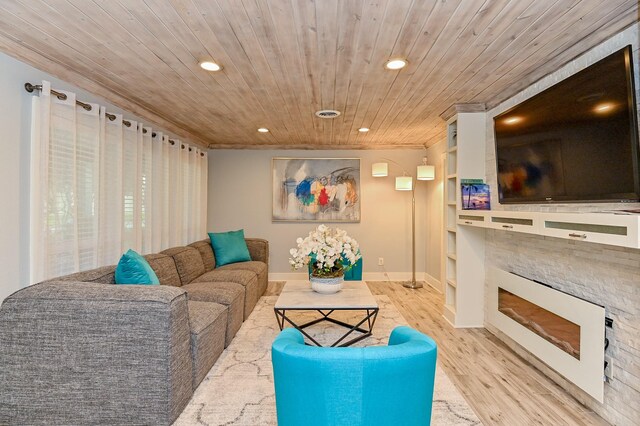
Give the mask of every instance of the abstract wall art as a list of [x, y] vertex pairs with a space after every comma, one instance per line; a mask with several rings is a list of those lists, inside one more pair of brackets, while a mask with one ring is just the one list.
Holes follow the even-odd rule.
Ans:
[[360, 159], [353, 158], [272, 158], [272, 169], [273, 190], [272, 199], [272, 221], [337, 222], [360, 222]]

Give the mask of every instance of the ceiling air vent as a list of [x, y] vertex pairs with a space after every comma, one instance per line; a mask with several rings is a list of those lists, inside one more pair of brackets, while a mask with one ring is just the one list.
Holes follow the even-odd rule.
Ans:
[[333, 118], [334, 118], [342, 114], [338, 111], [334, 110], [320, 110], [315, 112], [315, 116], [326, 119]]

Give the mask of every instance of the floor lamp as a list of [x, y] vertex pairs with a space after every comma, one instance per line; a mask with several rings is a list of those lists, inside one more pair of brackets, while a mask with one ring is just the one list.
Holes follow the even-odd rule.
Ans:
[[[416, 281], [416, 275], [415, 234], [415, 187], [413, 183], [413, 175], [408, 174], [404, 168], [395, 161], [388, 159], [383, 159], [386, 161], [372, 164], [372, 177], [384, 177], [388, 176], [388, 162], [399, 166], [403, 171], [403, 176], [396, 176], [395, 189], [399, 191], [411, 191], [412, 197], [412, 279], [408, 282], [403, 282], [403, 286], [408, 288], [415, 289], [423, 287], [422, 284]], [[427, 158], [424, 156], [422, 164], [417, 166], [416, 177], [417, 180], [434, 180], [435, 176], [435, 167], [427, 164]]]

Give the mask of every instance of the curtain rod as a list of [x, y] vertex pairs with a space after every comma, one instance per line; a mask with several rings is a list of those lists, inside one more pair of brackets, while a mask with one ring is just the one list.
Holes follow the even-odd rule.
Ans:
[[[30, 93], [34, 92], [34, 89], [38, 91], [42, 90], [42, 85], [34, 85], [28, 82], [24, 86], [25, 90]], [[60, 100], [67, 100], [67, 95], [63, 93], [50, 89], [51, 93], [56, 96]], [[91, 111], [93, 107], [89, 104], [76, 100], [76, 104], [80, 106], [87, 111]], [[116, 119], [116, 115], [108, 113], [105, 113], [105, 115], [110, 121], [114, 121]], [[131, 122], [123, 119], [122, 122], [127, 127], [131, 127]], [[176, 141], [169, 138], [169, 142], [171, 145], [175, 145]], [[143, 134], [147, 134], [147, 129], [143, 128]], [[185, 145], [181, 143], [181, 149], [185, 149]], [[156, 133], [152, 132], [152, 137], [156, 137]], [[191, 152], [193, 148], [189, 147], [189, 152]], [[201, 157], [203, 157], [205, 153], [200, 153]]]

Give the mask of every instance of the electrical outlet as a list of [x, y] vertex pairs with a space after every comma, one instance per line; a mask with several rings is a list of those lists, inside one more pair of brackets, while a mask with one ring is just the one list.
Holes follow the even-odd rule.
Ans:
[[378, 261], [378, 265], [381, 266], [385, 265], [384, 264], [384, 259], [383, 257], [379, 257]]
[[604, 372], [606, 378], [610, 381], [614, 378], [613, 363], [611, 358], [607, 356], [605, 356], [605, 364], [606, 366]]

